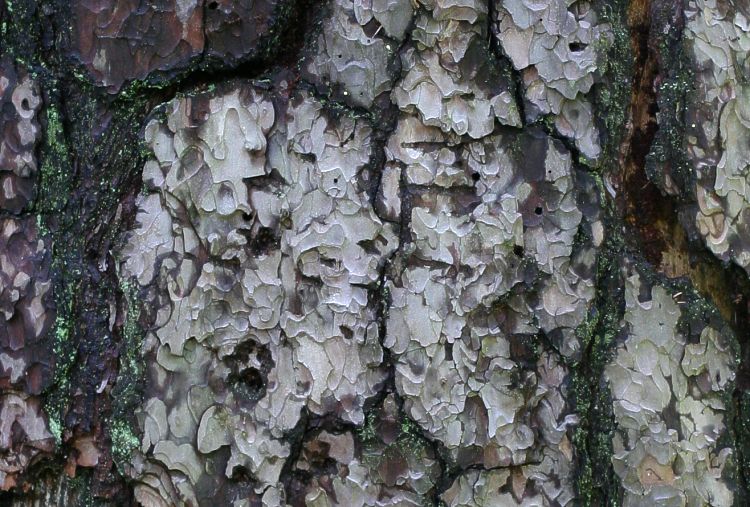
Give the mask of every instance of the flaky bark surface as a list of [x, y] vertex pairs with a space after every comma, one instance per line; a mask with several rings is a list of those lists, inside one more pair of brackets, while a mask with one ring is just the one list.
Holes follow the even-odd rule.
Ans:
[[748, 501], [750, 232], [748, 64], [750, 9], [739, 0], [541, 0], [243, 0], [239, 1], [7, 0], [0, 6], [0, 503], [12, 505], [224, 505], [243, 506], [746, 505]]

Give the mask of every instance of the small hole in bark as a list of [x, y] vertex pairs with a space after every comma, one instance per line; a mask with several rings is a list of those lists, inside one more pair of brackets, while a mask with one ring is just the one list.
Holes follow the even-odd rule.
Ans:
[[513, 253], [518, 257], [523, 257], [524, 253], [524, 248], [520, 245], [515, 245], [513, 249]]
[[24, 110], [29, 110], [30, 108], [28, 99], [24, 98], [21, 102], [21, 105]]
[[686, 466], [685, 467], [685, 462], [678, 454], [672, 465], [672, 469], [675, 475], [678, 476], [682, 475], [684, 473]]
[[218, 8], [218, 3], [217, 1], [213, 1], [208, 4], [209, 9], [214, 10]]
[[571, 52], [580, 52], [584, 51], [587, 46], [588, 45], [578, 42], [573, 42], [569, 44], [569, 48]]
[[17, 421], [15, 421], [11, 424], [10, 439], [13, 442], [23, 442], [26, 436], [26, 432], [23, 426]]
[[534, 214], [541, 215], [543, 211], [543, 210], [541, 206], [537, 206], [534, 211], [536, 213]]
[[249, 368], [239, 371], [238, 380], [245, 384], [246, 387], [253, 390], [260, 390], [263, 388], [264, 382], [260, 372], [254, 368]]
[[252, 480], [249, 471], [245, 467], [240, 465], [236, 465], [233, 469], [231, 478], [236, 481], [246, 481], [248, 482]]
[[472, 180], [476, 182], [480, 180], [481, 176], [478, 172], [473, 172], [471, 176]]
[[325, 258], [320, 258], [319, 262], [323, 265], [328, 266], [326, 267], [334, 268], [337, 266], [337, 262], [335, 259]]
[[263, 253], [267, 253], [272, 249], [279, 248], [278, 239], [274, 230], [267, 227], [260, 227], [255, 235], [252, 239], [250, 245], [254, 254], [258, 255]]
[[335, 183], [333, 184], [337, 184], [338, 182], [338, 178], [334, 178], [333, 182]]
[[350, 340], [354, 337], [354, 334], [353, 330], [346, 326], [340, 326], [340, 329], [345, 339]]

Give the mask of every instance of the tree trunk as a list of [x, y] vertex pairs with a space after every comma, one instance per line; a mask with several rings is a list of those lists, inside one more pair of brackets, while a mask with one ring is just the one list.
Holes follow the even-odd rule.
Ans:
[[284, 506], [747, 505], [750, 474], [750, 311], [750, 105], [750, 9], [740, 0], [326, 0], [69, 0], [4, 0], [0, 7], [0, 503], [4, 505]]

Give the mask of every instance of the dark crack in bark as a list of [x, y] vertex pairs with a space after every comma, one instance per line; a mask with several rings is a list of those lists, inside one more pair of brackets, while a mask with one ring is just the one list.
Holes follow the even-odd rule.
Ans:
[[[736, 389], [732, 396], [734, 406], [729, 409], [731, 420], [730, 430], [736, 460], [738, 489], [735, 501], [741, 503], [748, 493], [748, 477], [744, 470], [748, 457], [748, 434], [746, 422], [750, 344], [748, 303], [750, 299], [750, 282], [742, 268], [730, 262], [719, 260], [693, 232], [695, 227], [690, 221], [690, 209], [682, 196], [665, 192], [663, 178], [670, 176], [684, 185], [685, 175], [677, 160], [654, 157], [654, 142], [662, 126], [659, 122], [659, 85], [672, 77], [671, 67], [678, 68], [686, 64], [668, 60], [681, 52], [664, 46], [663, 34], [669, 33], [670, 40], [679, 41], [684, 22], [682, 1], [633, 0], [628, 5], [628, 16], [635, 66], [627, 132], [621, 148], [621, 173], [611, 175], [617, 193], [616, 202], [624, 220], [623, 227], [628, 249], [639, 253], [659, 273], [671, 280], [687, 280], [698, 293], [717, 308], [723, 319], [732, 329], [741, 347], [740, 359], [736, 376]], [[685, 127], [668, 123], [666, 128], [679, 129]], [[684, 155], [677, 152], [678, 159]]]

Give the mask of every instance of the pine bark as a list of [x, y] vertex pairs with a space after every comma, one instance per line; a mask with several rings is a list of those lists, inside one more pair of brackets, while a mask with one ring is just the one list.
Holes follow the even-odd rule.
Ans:
[[746, 505], [749, 497], [750, 235], [748, 72], [750, 10], [740, 0], [463, 0], [156, 0], [4, 0], [0, 5], [0, 504], [18, 506], [57, 505], [309, 505]]

